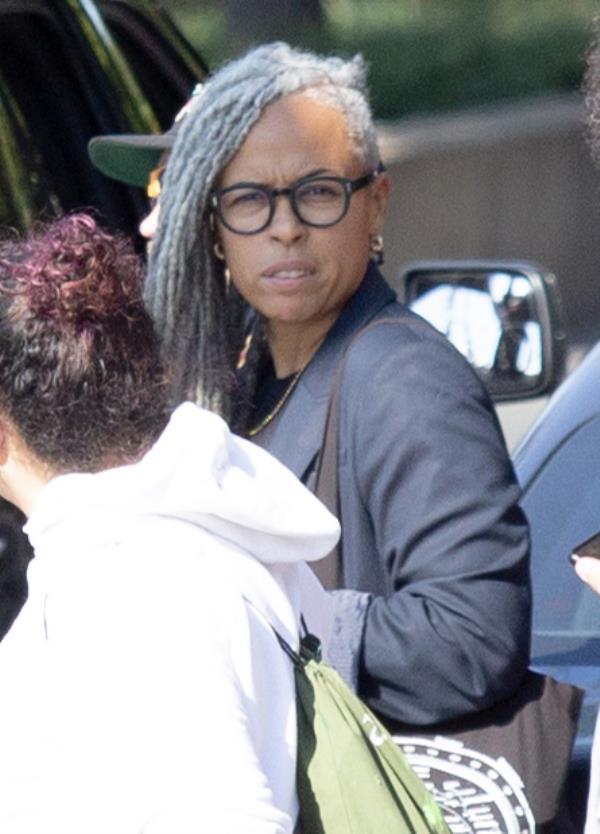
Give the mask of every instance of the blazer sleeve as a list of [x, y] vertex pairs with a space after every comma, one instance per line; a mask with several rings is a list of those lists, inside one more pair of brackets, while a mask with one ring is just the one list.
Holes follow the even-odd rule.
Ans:
[[362, 337], [353, 349], [344, 374], [340, 428], [339, 476], [345, 577], [349, 587], [361, 591], [376, 591], [366, 610], [359, 652], [359, 692], [375, 710], [399, 721], [426, 725], [480, 709], [510, 694], [517, 686], [529, 662], [531, 600], [530, 596], [528, 524], [518, 504], [520, 493], [495, 412], [482, 384], [464, 358], [442, 337], [419, 321], [407, 326], [381, 325]]

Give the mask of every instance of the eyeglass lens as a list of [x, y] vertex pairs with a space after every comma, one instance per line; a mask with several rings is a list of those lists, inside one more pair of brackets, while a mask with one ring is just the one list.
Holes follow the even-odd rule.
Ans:
[[[289, 197], [295, 212], [302, 221], [312, 226], [325, 226], [332, 225], [340, 221], [347, 210], [349, 196], [342, 180], [324, 177], [300, 182], [290, 188], [284, 195]], [[224, 190], [219, 196], [219, 209], [223, 222], [234, 231], [250, 233], [261, 229], [268, 225], [274, 210], [276, 195], [269, 189], [256, 186], [237, 186]]]

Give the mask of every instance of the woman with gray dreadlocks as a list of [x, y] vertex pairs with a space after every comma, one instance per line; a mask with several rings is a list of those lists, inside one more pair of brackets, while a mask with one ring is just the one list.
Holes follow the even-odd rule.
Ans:
[[96, 137], [89, 148], [95, 164], [112, 177], [147, 187], [158, 202], [140, 229], [152, 239], [145, 296], [174, 372], [173, 400], [192, 399], [221, 413], [239, 431], [271, 451], [313, 487], [331, 393], [343, 359], [337, 430], [337, 501], [342, 524], [341, 561], [328, 564], [329, 586], [335, 586], [336, 623], [333, 652], [336, 664], [374, 709], [390, 720], [426, 725], [481, 709], [514, 692], [528, 664], [530, 621], [527, 524], [518, 506], [519, 492], [492, 405], [473, 370], [443, 337], [400, 304], [378, 270], [383, 254], [382, 232], [389, 188], [368, 103], [363, 60], [319, 56], [278, 43], [258, 47], [219, 69], [194, 95], [170, 131], [162, 136]]

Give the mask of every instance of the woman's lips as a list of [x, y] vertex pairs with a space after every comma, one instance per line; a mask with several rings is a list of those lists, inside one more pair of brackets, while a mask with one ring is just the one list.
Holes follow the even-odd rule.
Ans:
[[270, 266], [261, 273], [261, 277], [267, 281], [270, 285], [275, 285], [283, 287], [294, 288], [313, 278], [316, 274], [316, 270], [314, 266], [301, 262], [280, 262]]

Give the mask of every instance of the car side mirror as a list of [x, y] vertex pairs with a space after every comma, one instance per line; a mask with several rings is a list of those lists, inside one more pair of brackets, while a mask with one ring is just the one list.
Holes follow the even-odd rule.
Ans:
[[491, 260], [451, 261], [417, 261], [404, 266], [400, 273], [401, 291], [408, 306], [444, 333], [473, 366], [484, 382], [494, 400], [508, 400], [542, 395], [552, 390], [563, 373], [565, 332], [561, 322], [561, 305], [555, 276], [539, 266], [529, 263]]

